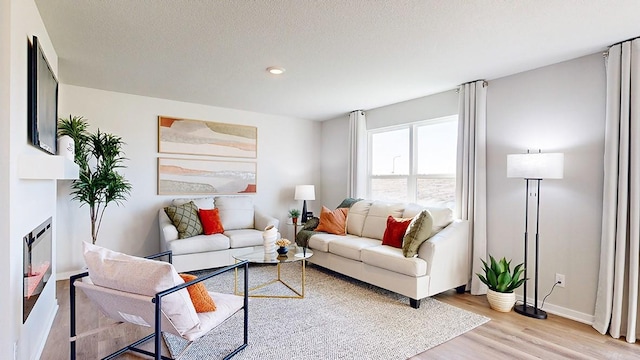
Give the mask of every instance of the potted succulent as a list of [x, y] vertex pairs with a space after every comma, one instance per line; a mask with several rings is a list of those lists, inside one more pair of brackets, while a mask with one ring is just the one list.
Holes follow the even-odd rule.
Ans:
[[293, 224], [297, 224], [298, 217], [300, 216], [300, 210], [296, 209], [290, 209], [288, 213], [288, 217], [292, 219]]
[[502, 312], [510, 312], [515, 303], [515, 295], [514, 290], [520, 286], [525, 282], [525, 278], [520, 278], [524, 272], [524, 268], [522, 263], [518, 265], [511, 271], [510, 265], [512, 261], [508, 261], [503, 257], [501, 260], [497, 261], [490, 255], [490, 264], [481, 259], [483, 266], [484, 275], [478, 273], [476, 274], [482, 282], [488, 286], [487, 299], [492, 309]]
[[95, 245], [105, 209], [111, 203], [121, 204], [130, 193], [131, 185], [117, 170], [126, 167], [123, 163], [126, 159], [122, 151], [123, 141], [119, 136], [102, 132], [98, 129], [94, 134], [87, 131], [88, 123], [84, 118], [69, 115], [69, 118], [60, 118], [58, 122], [58, 136], [70, 136], [74, 142], [74, 158], [80, 169], [79, 174], [79, 179], [73, 181], [71, 185], [73, 200], [77, 200], [83, 205], [88, 205], [90, 214], [92, 243]]

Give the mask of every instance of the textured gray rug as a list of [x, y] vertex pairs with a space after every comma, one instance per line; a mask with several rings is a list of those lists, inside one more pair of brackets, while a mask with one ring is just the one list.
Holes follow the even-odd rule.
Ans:
[[[343, 276], [309, 264], [306, 273], [306, 293], [304, 299], [276, 299], [250, 298], [249, 309], [249, 345], [233, 359], [405, 359], [458, 336], [488, 321], [486, 317], [451, 306], [430, 298], [424, 299], [419, 309], [413, 309], [408, 304], [408, 298]], [[242, 343], [242, 314], [239, 313], [204, 337], [198, 340], [185, 351], [180, 359], [218, 359]], [[249, 270], [250, 287], [276, 277], [276, 265], [251, 265]], [[233, 292], [233, 273], [207, 280], [207, 288], [212, 291]], [[282, 265], [283, 278], [294, 287], [300, 288], [300, 263]], [[169, 334], [164, 337], [173, 356], [179, 354], [187, 344], [184, 340]], [[277, 283], [261, 291], [265, 293], [287, 293], [288, 289]]]

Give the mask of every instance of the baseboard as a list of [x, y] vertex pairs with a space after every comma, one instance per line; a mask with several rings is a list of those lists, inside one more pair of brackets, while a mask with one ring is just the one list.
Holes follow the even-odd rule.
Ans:
[[[589, 325], [593, 325], [595, 319], [594, 315], [580, 312], [570, 309], [555, 305], [547, 302], [542, 309], [543, 310], [549, 313]], [[516, 295], [516, 299], [521, 302], [523, 298], [521, 295]], [[528, 298], [528, 304], [533, 304], [534, 300], [533, 298]], [[537, 304], [541, 305], [540, 300]]]
[[49, 319], [46, 319], [46, 324], [45, 328], [47, 329], [45, 334], [42, 338], [39, 344], [37, 344], [36, 356], [31, 358], [33, 360], [37, 360], [41, 358], [49, 335], [59, 308], [59, 305], [56, 299], [55, 305], [53, 309], [50, 313]]
[[71, 271], [56, 273], [56, 281], [65, 280], [69, 280], [69, 278], [73, 275], [79, 274], [88, 270], [84, 269], [85, 270], [80, 269], [80, 270]]

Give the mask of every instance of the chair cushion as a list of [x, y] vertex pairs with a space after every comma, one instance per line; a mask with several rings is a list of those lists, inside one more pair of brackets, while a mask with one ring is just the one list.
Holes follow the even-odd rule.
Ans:
[[253, 198], [249, 196], [219, 196], [214, 199], [215, 207], [219, 209], [220, 219], [225, 230], [248, 229], [254, 229], [254, 211]]
[[212, 197], [203, 197], [203, 198], [181, 199], [176, 199], [172, 200], [172, 205], [175, 206], [183, 205], [184, 204], [192, 201], [198, 208], [199, 209], [213, 209], [214, 207], [214, 198]]
[[188, 203], [176, 206], [171, 206], [165, 207], [165, 211], [178, 231], [178, 237], [181, 239], [190, 237], [204, 233], [199, 216], [197, 206], [191, 201]]
[[423, 210], [411, 220], [403, 240], [403, 253], [405, 257], [412, 257], [417, 255], [420, 245], [430, 237], [432, 233], [432, 227], [433, 221], [430, 212], [427, 210]]
[[205, 252], [229, 249], [230, 247], [230, 239], [223, 234], [214, 234], [210, 235], [199, 235], [185, 239], [180, 239], [167, 242], [167, 250], [171, 250], [174, 255], [180, 255]]
[[217, 305], [217, 308], [215, 312], [208, 312], [198, 313], [197, 315], [200, 321], [200, 326], [192, 329], [184, 334], [183, 337], [189, 341], [193, 341], [206, 334], [212, 329], [219, 325], [228, 318], [239, 310], [244, 306], [244, 298], [238, 295], [210, 292], [209, 294]]
[[[84, 258], [89, 270], [89, 276], [92, 282], [96, 285], [140, 295], [153, 296], [157, 293], [183, 283], [185, 283], [170, 263], [126, 255], [84, 242]], [[163, 298], [162, 305], [162, 310], [171, 321], [178, 332], [182, 335], [199, 326], [200, 322], [187, 290], [183, 289]]]
[[363, 200], [357, 202], [352, 205], [349, 209], [347, 220], [347, 234], [350, 234], [358, 236], [362, 236], [362, 232], [364, 225], [365, 220], [373, 201]]
[[321, 231], [333, 234], [340, 235], [346, 235], [346, 222], [348, 210], [347, 208], [339, 208], [332, 211], [328, 207], [322, 206], [321, 212], [318, 225], [314, 231]]
[[401, 203], [388, 203], [380, 201], [374, 201], [372, 204], [365, 219], [361, 236], [375, 239], [382, 240], [387, 224], [388, 216], [401, 217], [405, 206]]
[[416, 257], [408, 258], [404, 257], [401, 249], [383, 245], [384, 246], [369, 247], [361, 250], [361, 258], [363, 263], [406, 275], [418, 277], [426, 275], [427, 269], [427, 262], [423, 259]]
[[203, 228], [203, 232], [205, 235], [218, 234], [225, 232], [219, 216], [219, 209], [199, 209], [198, 211], [201, 221]]
[[225, 231], [224, 235], [226, 235], [229, 239], [229, 243], [231, 248], [238, 248], [263, 245], [262, 231], [257, 230], [253, 229], [240, 229], [238, 230], [233, 230]]
[[[209, 294], [203, 281], [198, 283], [194, 284], [187, 287], [188, 292], [195, 309], [197, 313], [213, 311], [216, 311], [216, 306], [214, 301]], [[179, 273], [180, 276], [184, 281], [186, 283], [197, 279], [197, 276], [191, 274]]]

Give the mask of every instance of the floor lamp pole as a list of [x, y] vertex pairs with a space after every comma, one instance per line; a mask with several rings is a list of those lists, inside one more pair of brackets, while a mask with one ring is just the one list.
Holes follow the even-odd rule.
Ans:
[[[525, 225], [525, 252], [524, 265], [525, 269], [524, 274], [525, 279], [524, 288], [524, 295], [523, 304], [514, 306], [514, 310], [518, 313], [530, 317], [540, 319], [546, 319], [548, 314], [544, 311], [538, 308], [538, 269], [539, 247], [539, 220], [540, 198], [540, 183], [541, 179], [526, 179], [526, 193]], [[527, 274], [528, 268], [527, 264], [528, 254], [528, 208], [529, 186], [529, 180], [533, 180], [537, 181], [537, 186], [536, 219], [535, 253], [535, 261], [534, 304], [533, 308], [527, 305]]]

